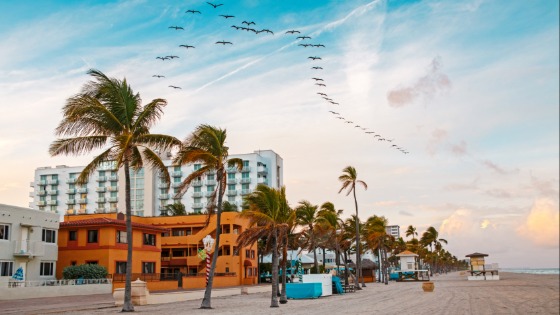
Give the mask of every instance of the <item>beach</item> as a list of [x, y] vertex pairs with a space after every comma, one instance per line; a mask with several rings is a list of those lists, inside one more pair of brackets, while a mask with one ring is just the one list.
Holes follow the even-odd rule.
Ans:
[[[560, 314], [559, 275], [539, 275], [508, 273], [500, 273], [501, 281], [467, 281], [465, 276], [458, 272], [432, 277], [436, 289], [431, 293], [422, 292], [422, 282], [404, 283], [391, 282], [387, 285], [376, 283], [369, 283], [363, 290], [342, 295], [335, 295], [318, 299], [292, 300], [278, 308], [270, 308], [270, 293], [261, 293], [215, 298], [211, 299], [213, 310], [199, 310], [200, 300], [156, 305], [135, 306], [136, 313], [149, 314], [280, 314], [427, 314]], [[82, 311], [72, 311], [71, 314], [105, 314], [120, 313], [120, 308], [105, 308], [105, 309]]]

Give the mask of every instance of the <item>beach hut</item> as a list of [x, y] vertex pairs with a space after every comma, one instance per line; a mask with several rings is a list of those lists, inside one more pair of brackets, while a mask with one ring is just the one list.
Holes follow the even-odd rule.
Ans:
[[378, 268], [377, 264], [372, 261], [373, 260], [367, 259], [362, 259], [362, 266], [361, 264], [362, 270], [362, 274], [364, 278], [364, 282], [375, 282], [375, 275], [374, 270]]
[[406, 250], [396, 255], [399, 259], [400, 263], [400, 270], [403, 271], [412, 271], [417, 269], [416, 262], [416, 257], [418, 257], [418, 255], [410, 251]]
[[490, 255], [476, 252], [465, 256], [470, 258], [470, 264], [471, 266], [470, 271], [471, 275], [468, 278], [468, 280], [499, 280], [498, 269], [498, 264], [485, 264], [485, 258]]

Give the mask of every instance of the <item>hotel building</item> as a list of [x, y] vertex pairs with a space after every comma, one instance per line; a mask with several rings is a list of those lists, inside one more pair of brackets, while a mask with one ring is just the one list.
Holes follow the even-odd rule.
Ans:
[[[30, 208], [56, 213], [63, 215], [124, 212], [125, 208], [124, 170], [115, 168], [114, 163], [107, 163], [97, 169], [85, 185], [77, 185], [77, 178], [85, 166], [73, 167], [62, 165], [54, 167], [41, 167], [36, 169], [34, 181], [29, 185], [32, 187]], [[209, 173], [194, 181], [184, 196], [177, 196], [179, 184], [195, 170], [201, 167], [201, 164], [173, 165], [171, 153], [163, 153], [161, 157], [168, 169], [171, 179], [171, 183], [169, 189], [163, 184], [159, 175], [155, 170], [144, 168], [137, 172], [131, 171], [131, 204], [133, 216], [159, 216], [166, 205], [179, 202], [185, 205], [187, 213], [202, 213], [208, 204], [208, 199], [217, 186], [215, 173]], [[283, 185], [283, 159], [272, 150], [259, 150], [252, 153], [230, 155], [230, 158], [241, 158], [245, 167], [240, 171], [236, 169], [227, 169], [227, 184], [224, 200], [240, 208], [243, 196], [253, 191], [257, 185], [262, 183], [277, 189]]]

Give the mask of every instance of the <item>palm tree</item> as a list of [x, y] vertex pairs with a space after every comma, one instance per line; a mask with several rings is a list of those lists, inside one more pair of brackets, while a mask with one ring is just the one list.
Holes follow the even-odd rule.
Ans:
[[231, 203], [227, 201], [224, 201], [222, 204], [222, 212], [238, 212], [238, 208], [236, 204], [235, 203]]
[[[339, 181], [342, 181], [342, 186], [338, 193], [339, 193], [346, 189], [347, 191], [346, 195], [353, 193], [355, 203], [356, 217], [356, 258], [357, 276], [359, 281], [362, 272], [361, 267], [360, 236], [359, 222], [358, 205], [356, 195], [356, 183], [361, 184], [367, 191], [367, 184], [363, 181], [357, 179], [357, 172], [355, 168], [351, 166], [347, 166], [347, 167], [343, 169], [343, 174], [339, 176]], [[362, 287], [366, 287], [364, 281], [362, 276]], [[359, 291], [359, 286], [356, 282], [356, 287]]]
[[[447, 244], [447, 240], [443, 239], [444, 238], [439, 238], [439, 233], [434, 227], [430, 226], [423, 234], [420, 241], [424, 246], [429, 246], [430, 248], [431, 255], [433, 259], [435, 267], [437, 267], [437, 258], [436, 254], [433, 250], [433, 246], [437, 249], [442, 247], [441, 243], [443, 243]], [[432, 268], [430, 268], [430, 273], [432, 274], [433, 273]]]
[[175, 216], [186, 215], [187, 213], [185, 207], [185, 205], [179, 202], [174, 203], [166, 205], [164, 210], [161, 212], [161, 216]]
[[245, 201], [249, 208], [242, 211], [240, 215], [250, 220], [249, 227], [240, 234], [237, 241], [238, 247], [242, 247], [250, 245], [261, 239], [265, 239], [266, 248], [271, 250], [272, 254], [272, 276], [271, 283], [272, 287], [271, 302], [271, 307], [279, 307], [278, 298], [278, 254], [279, 244], [289, 232], [291, 222], [295, 221], [295, 211], [290, 211], [285, 198], [285, 188], [283, 187], [279, 190], [271, 188], [263, 184], [259, 184], [256, 188], [254, 192], [244, 197]]
[[305, 246], [309, 248], [308, 249], [313, 251], [314, 257], [314, 263], [315, 273], [318, 273], [318, 264], [316, 252], [316, 234], [315, 225], [317, 222], [317, 213], [318, 205], [312, 205], [308, 200], [304, 200], [299, 202], [299, 206], [296, 207], [297, 224], [304, 227], [302, 231], [302, 235], [304, 235], [306, 242]]
[[385, 217], [381, 216], [381, 217], [374, 215], [366, 220], [363, 231], [365, 238], [369, 246], [373, 251], [377, 250], [380, 264], [380, 281], [387, 283], [387, 271], [388, 265], [386, 255], [387, 250], [390, 248], [392, 241], [392, 237], [386, 233], [386, 228], [388, 221]]
[[66, 138], [59, 138], [50, 145], [49, 152], [51, 156], [64, 155], [77, 155], [86, 154], [94, 150], [105, 149], [83, 169], [77, 180], [77, 184], [85, 184], [90, 176], [101, 166], [107, 163], [114, 163], [119, 169], [124, 167], [125, 181], [125, 198], [127, 241], [127, 258], [123, 312], [135, 311], [131, 301], [132, 242], [130, 170], [138, 171], [146, 164], [159, 172], [162, 177], [162, 181], [169, 187], [169, 175], [166, 167], [156, 152], [159, 150], [166, 151], [180, 144], [179, 140], [171, 136], [156, 134], [150, 134], [149, 130], [161, 116], [167, 103], [165, 99], [155, 99], [143, 106], [139, 93], [135, 94], [125, 79], [121, 80], [108, 77], [99, 70], [92, 69], [87, 72], [95, 79], [84, 85], [81, 92], [67, 100], [63, 110], [63, 118], [56, 129], [55, 134]]
[[[335, 210], [334, 204], [330, 202], [324, 202], [321, 206], [317, 216], [317, 225], [321, 231], [324, 231], [324, 235], [323, 258], [323, 266], [325, 266], [325, 249], [327, 248], [331, 249], [335, 251], [335, 260], [337, 267], [337, 273], [340, 260], [339, 257], [340, 252], [339, 243], [340, 243], [339, 236], [342, 233], [338, 233], [339, 230], [341, 230], [342, 222], [340, 216], [343, 212], [343, 210]], [[334, 246], [331, 245], [334, 243]]]
[[415, 227], [411, 225], [409, 225], [405, 233], [406, 238], [407, 237], [412, 236], [413, 239], [415, 239], [415, 236], [418, 236], [418, 232], [417, 232]]
[[[216, 226], [215, 249], [220, 248], [221, 221], [222, 201], [226, 186], [226, 167], [236, 167], [240, 172], [243, 167], [243, 161], [238, 158], [228, 159], [229, 155], [228, 148], [225, 144], [227, 133], [225, 129], [221, 129], [213, 126], [203, 124], [198, 126], [191, 135], [184, 140], [173, 162], [176, 165], [183, 165], [187, 164], [200, 163], [201, 167], [186, 177], [184, 181], [178, 186], [179, 194], [184, 194], [194, 180], [197, 180], [207, 173], [215, 172], [217, 185], [210, 198], [207, 207], [207, 225], [211, 217], [216, 213]], [[204, 297], [200, 308], [205, 309], [211, 308], [211, 294], [214, 274], [219, 253], [219, 250], [214, 250], [208, 282], [206, 286]]]

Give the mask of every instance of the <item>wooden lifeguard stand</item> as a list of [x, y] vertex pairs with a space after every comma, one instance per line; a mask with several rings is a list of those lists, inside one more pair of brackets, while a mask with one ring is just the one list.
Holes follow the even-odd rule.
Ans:
[[470, 272], [471, 274], [468, 278], [468, 280], [499, 280], [498, 269], [497, 264], [485, 264], [485, 258], [483, 257], [487, 257], [490, 255], [476, 252], [465, 256], [470, 258], [470, 262], [471, 268]]
[[416, 258], [418, 255], [410, 251], [406, 250], [396, 255], [399, 259], [400, 265], [400, 270], [394, 271], [398, 273], [398, 277], [397, 281], [411, 280], [414, 281], [429, 281], [429, 270], [419, 270], [417, 265]]

